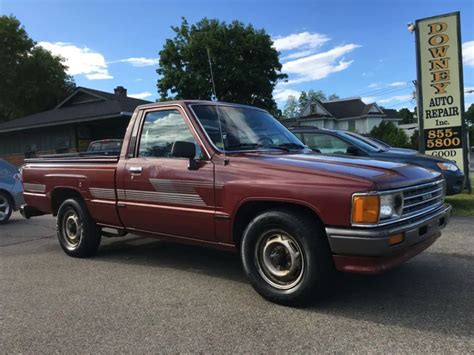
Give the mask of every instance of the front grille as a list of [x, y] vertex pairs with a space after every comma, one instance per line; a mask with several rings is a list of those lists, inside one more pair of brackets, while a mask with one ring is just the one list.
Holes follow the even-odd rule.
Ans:
[[407, 217], [429, 211], [438, 207], [443, 204], [444, 198], [444, 181], [440, 180], [435, 182], [412, 187], [403, 190], [403, 207], [401, 217]]

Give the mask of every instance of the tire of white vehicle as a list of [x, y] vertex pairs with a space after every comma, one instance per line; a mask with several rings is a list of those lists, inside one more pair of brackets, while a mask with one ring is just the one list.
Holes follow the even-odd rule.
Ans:
[[83, 201], [79, 199], [72, 198], [64, 201], [59, 208], [57, 216], [57, 234], [59, 242], [64, 252], [70, 256], [81, 258], [92, 256], [97, 252], [101, 239], [100, 229], [91, 217]]
[[329, 279], [333, 269], [334, 271], [330, 250], [322, 225], [315, 217], [308, 214], [297, 214], [288, 209], [275, 209], [264, 212], [253, 219], [244, 232], [241, 245], [241, 258], [245, 272], [250, 282], [256, 291], [265, 298], [276, 303], [294, 306], [305, 305], [315, 300], [326, 293]]
[[6, 224], [9, 220], [11, 216], [13, 209], [13, 203], [11, 197], [7, 193], [0, 191], [0, 225], [2, 224]]

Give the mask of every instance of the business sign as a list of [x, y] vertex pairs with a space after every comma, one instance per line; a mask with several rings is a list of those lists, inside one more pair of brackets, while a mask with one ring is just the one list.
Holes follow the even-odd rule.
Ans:
[[442, 157], [455, 161], [460, 169], [465, 171], [467, 156], [467, 144], [462, 117], [464, 110], [463, 82], [462, 69], [462, 58], [460, 40], [460, 23], [459, 12], [417, 20], [416, 28], [418, 86], [418, 110], [420, 126], [420, 149], [426, 154]]

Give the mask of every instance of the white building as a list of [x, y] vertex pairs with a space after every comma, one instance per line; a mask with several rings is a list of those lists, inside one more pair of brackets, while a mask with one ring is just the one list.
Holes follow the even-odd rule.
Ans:
[[375, 103], [365, 104], [360, 97], [354, 97], [352, 98], [341, 99], [324, 102], [318, 100], [308, 103], [301, 113], [299, 117], [288, 119], [283, 119], [282, 122], [287, 125], [308, 125], [323, 128], [349, 130], [364, 134], [369, 133], [373, 127], [377, 126], [383, 121], [390, 121], [397, 125], [403, 120], [397, 117], [397, 111], [392, 109], [382, 109]]

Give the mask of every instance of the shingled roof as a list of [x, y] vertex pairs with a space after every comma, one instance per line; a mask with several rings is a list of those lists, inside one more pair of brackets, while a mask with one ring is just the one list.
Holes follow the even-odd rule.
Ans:
[[357, 117], [365, 115], [376, 114], [380, 115], [383, 114], [375, 103], [366, 104], [359, 98], [352, 98], [348, 99], [345, 99], [323, 102], [322, 103], [326, 110], [330, 112], [334, 117], [339, 118]]
[[75, 91], [56, 107], [54, 109], [34, 114], [13, 120], [0, 124], [0, 133], [40, 127], [59, 125], [83, 121], [95, 120], [115, 117], [120, 116], [130, 116], [137, 106], [151, 102], [149, 101], [134, 98], [126, 96], [126, 90], [122, 87], [117, 87], [115, 94], [97, 90], [81, 87], [77, 87]]

